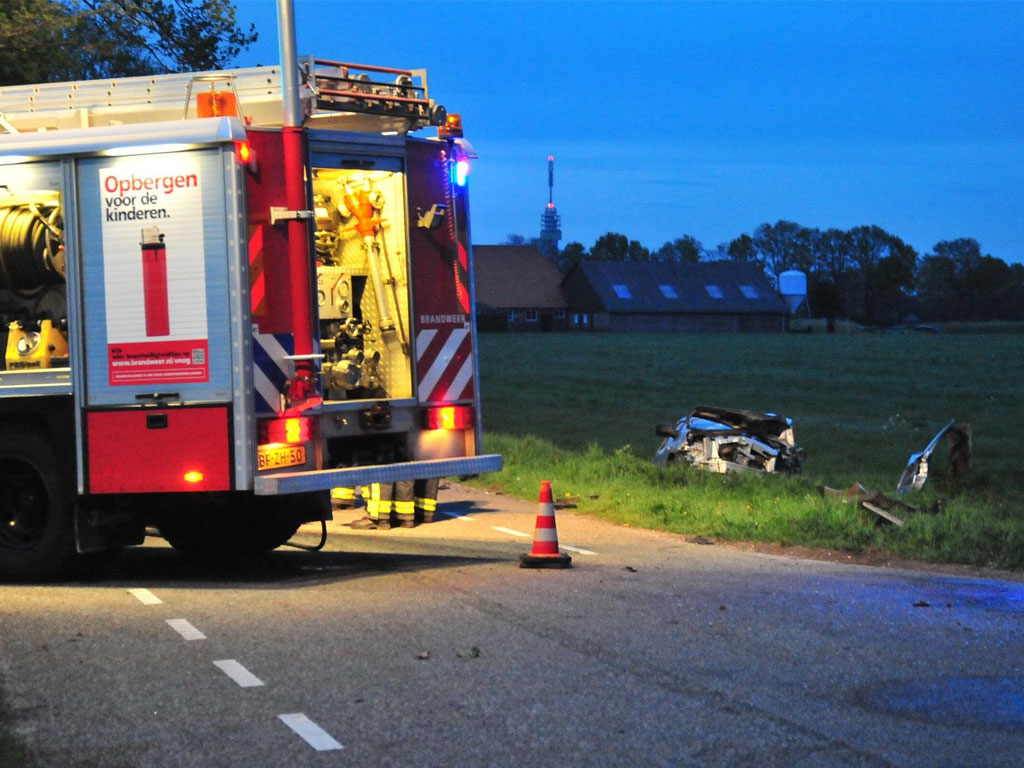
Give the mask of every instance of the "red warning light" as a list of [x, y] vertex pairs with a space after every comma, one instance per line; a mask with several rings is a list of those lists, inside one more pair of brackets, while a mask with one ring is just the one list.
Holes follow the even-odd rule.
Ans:
[[442, 429], [449, 430], [467, 429], [472, 426], [472, 409], [467, 406], [444, 406], [440, 407], [429, 408], [425, 413], [426, 428], [432, 430]]
[[290, 417], [286, 418], [276, 419], [266, 421], [261, 424], [260, 443], [269, 443], [292, 444], [303, 442], [310, 440], [312, 432], [311, 419], [304, 417]]

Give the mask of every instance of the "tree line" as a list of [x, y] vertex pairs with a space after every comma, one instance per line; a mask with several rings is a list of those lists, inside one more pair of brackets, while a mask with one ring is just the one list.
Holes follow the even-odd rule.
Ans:
[[[684, 235], [651, 250], [622, 234], [610, 232], [600, 236], [589, 250], [579, 242], [568, 242], [555, 256], [563, 272], [580, 260], [688, 262], [723, 260], [758, 263], [772, 279], [791, 268], [803, 271], [808, 277], [808, 303], [813, 316], [829, 318], [846, 317], [869, 325], [891, 325], [913, 315], [926, 322], [1005, 320], [1024, 320], [1024, 264], [1010, 264], [981, 250], [979, 242], [971, 237], [937, 242], [928, 254], [921, 256], [912, 246], [878, 226], [859, 226], [848, 230], [808, 228], [792, 221], [780, 220], [773, 224], [766, 222], [726, 243], [708, 249], [693, 235]], [[508, 244], [526, 244], [524, 237], [510, 234]]]
[[2, 0], [0, 7], [0, 86], [220, 69], [229, 66], [236, 56], [257, 40], [257, 34], [252, 24], [247, 31], [236, 26], [235, 6], [228, 0]]

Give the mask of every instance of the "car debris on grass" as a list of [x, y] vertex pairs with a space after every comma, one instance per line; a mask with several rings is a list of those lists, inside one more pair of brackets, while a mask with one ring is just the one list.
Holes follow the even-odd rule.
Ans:
[[[921, 452], [912, 455], [897, 483], [896, 491], [900, 496], [912, 491], [919, 491], [928, 479], [930, 457], [944, 436], [949, 436], [949, 468], [951, 477], [960, 478], [972, 465], [972, 433], [970, 425], [951, 420], [938, 432]], [[945, 509], [945, 501], [940, 498], [927, 507], [915, 507], [876, 491], [871, 491], [857, 483], [846, 489], [835, 489], [825, 486], [818, 488], [823, 496], [856, 503], [862, 508], [874, 514], [877, 518], [902, 527], [909, 515], [921, 512], [935, 515]]]
[[938, 432], [921, 452], [912, 455], [897, 484], [897, 492], [902, 495], [912, 490], [920, 490], [927, 480], [931, 455], [943, 437], [949, 435], [949, 464], [951, 477], [960, 478], [972, 466], [972, 432], [970, 424], [958, 423], [955, 419], [950, 421]]
[[837, 489], [826, 486], [819, 487], [820, 494], [827, 498], [837, 499], [845, 503], [853, 503], [874, 514], [880, 519], [896, 525], [902, 527], [910, 515], [921, 511], [933, 513], [940, 511], [942, 507], [941, 502], [936, 502], [932, 508], [919, 509], [896, 499], [891, 498], [879, 491], [871, 491], [858, 482], [846, 489]]
[[[774, 413], [706, 406], [699, 406], [675, 424], [661, 423], [656, 426], [656, 433], [664, 439], [653, 459], [656, 465], [666, 466], [681, 462], [703, 470], [720, 473], [748, 472], [771, 473], [794, 473], [802, 471], [806, 451], [794, 441], [792, 419]], [[949, 421], [932, 439], [922, 451], [911, 456], [897, 484], [896, 493], [901, 496], [921, 489], [928, 478], [930, 458], [944, 436], [949, 438], [949, 469], [951, 478], [960, 478], [972, 465], [972, 433], [970, 424], [958, 423], [955, 419]], [[845, 489], [818, 486], [822, 496], [852, 503], [874, 514], [876, 522], [887, 522], [902, 528], [910, 515], [917, 513], [937, 514], [945, 508], [945, 501], [940, 498], [927, 507], [916, 507], [857, 483]]]

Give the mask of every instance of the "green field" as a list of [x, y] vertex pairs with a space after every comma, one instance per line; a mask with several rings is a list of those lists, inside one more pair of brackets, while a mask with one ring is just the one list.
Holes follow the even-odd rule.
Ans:
[[[1024, 524], [1018, 479], [1024, 478], [1024, 353], [1024, 336], [1013, 334], [814, 334], [778, 335], [574, 334], [481, 334], [480, 361], [486, 448], [506, 455], [506, 470], [481, 482], [527, 498], [534, 496], [540, 479], [551, 479], [557, 494], [579, 496], [579, 510], [627, 523], [725, 539], [765, 541], [852, 550], [875, 550], [924, 560], [1024, 567]], [[795, 476], [717, 476], [687, 468], [657, 469], [649, 463], [661, 439], [653, 434], [656, 422], [674, 422], [698, 404], [777, 412], [793, 418], [796, 438], [808, 453], [803, 473]], [[904, 528], [877, 525], [867, 512], [819, 496], [818, 485], [846, 488], [856, 482], [891, 494], [910, 454], [920, 451], [943, 425], [955, 418], [974, 427], [974, 469], [957, 485], [947, 474], [945, 443], [934, 453], [930, 477], [923, 490], [903, 498], [916, 506], [944, 500], [944, 512], [912, 516]]]

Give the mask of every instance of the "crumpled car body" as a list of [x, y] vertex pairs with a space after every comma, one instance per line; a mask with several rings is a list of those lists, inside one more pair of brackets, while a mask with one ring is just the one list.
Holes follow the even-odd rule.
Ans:
[[913, 490], [921, 490], [928, 477], [930, 457], [942, 438], [953, 429], [956, 424], [956, 420], [952, 420], [943, 427], [920, 453], [912, 454], [897, 484], [897, 493], [903, 494]]
[[658, 424], [656, 433], [665, 438], [654, 458], [655, 465], [669, 465], [680, 461], [702, 469], [719, 473], [741, 472], [792, 473], [801, 471], [806, 452], [795, 443], [791, 419], [775, 414], [705, 406], [699, 406], [676, 424]]

